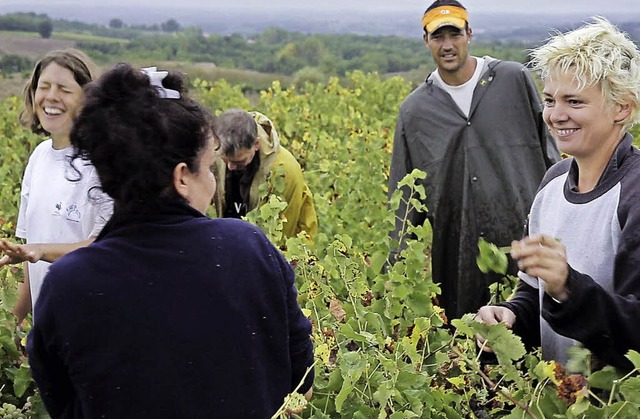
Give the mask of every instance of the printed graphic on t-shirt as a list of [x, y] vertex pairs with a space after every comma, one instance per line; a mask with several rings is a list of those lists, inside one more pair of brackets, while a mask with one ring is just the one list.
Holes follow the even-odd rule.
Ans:
[[62, 202], [55, 203], [55, 208], [52, 214], [54, 216], [64, 216], [67, 221], [75, 222], [76, 223], [80, 222], [81, 218], [81, 214], [79, 208], [77, 204], [73, 204], [67, 205], [64, 211], [64, 215], [62, 210], [63, 206]]
[[68, 221], [79, 222], [81, 217], [81, 215], [76, 204], [73, 204], [68, 206], [66, 210], [67, 214], [66, 218]]

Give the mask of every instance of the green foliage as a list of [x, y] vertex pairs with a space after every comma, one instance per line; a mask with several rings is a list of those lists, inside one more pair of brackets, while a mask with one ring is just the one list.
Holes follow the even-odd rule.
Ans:
[[[252, 94], [267, 89], [273, 80], [279, 80], [283, 86], [302, 86], [306, 82], [325, 84], [330, 76], [349, 78], [348, 74], [356, 71], [375, 72], [384, 77], [402, 76], [414, 86], [422, 81], [436, 67], [420, 36], [410, 38], [397, 36], [344, 34], [311, 34], [292, 32], [279, 28], [267, 28], [260, 34], [204, 34], [200, 27], [182, 27], [174, 18], [160, 24], [146, 25], [128, 24], [119, 18], [112, 18], [107, 25], [92, 24], [62, 19], [51, 20], [56, 38], [76, 41], [76, 47], [86, 52], [97, 62], [106, 66], [125, 61], [144, 66], [170, 61], [169, 67], [208, 64], [204, 72], [193, 66], [187, 72], [195, 78], [212, 81], [223, 78], [231, 83], [240, 84], [243, 92]], [[516, 41], [479, 41], [473, 43], [471, 52], [476, 55], [486, 55], [523, 62], [527, 59], [525, 52], [534, 45]], [[9, 21], [15, 15], [26, 15], [30, 19], [49, 19], [47, 15], [24, 14], [5, 15]], [[37, 32], [36, 25], [21, 29]]]
[[[5, 417], [37, 417], [44, 411], [38, 397], [33, 397], [35, 386], [30, 377], [30, 370], [24, 354], [25, 339], [29, 328], [28, 324], [23, 328], [16, 328], [16, 320], [11, 312], [17, 300], [17, 284], [23, 280], [22, 267], [13, 266], [0, 269], [0, 416]], [[18, 115], [21, 104], [18, 98], [12, 97], [0, 103], [0, 143], [2, 148], [0, 170], [0, 235], [14, 240], [15, 227], [19, 204], [19, 194], [23, 172], [30, 154], [40, 139], [18, 125]]]
[[486, 241], [481, 237], [478, 244], [479, 252], [477, 259], [477, 264], [479, 268], [483, 273], [487, 273], [491, 271], [504, 275], [507, 271], [507, 267], [508, 263], [506, 255], [494, 245]]
[[[288, 207], [284, 195], [286, 185], [285, 180], [286, 175], [284, 166], [279, 166], [272, 169], [268, 176], [267, 181], [259, 186], [260, 203], [258, 207], [248, 213], [245, 219], [250, 222], [259, 226], [271, 241], [283, 249], [287, 248], [286, 243], [287, 239], [283, 234], [283, 224], [285, 220], [284, 210]], [[300, 233], [300, 237], [306, 239], [306, 233]]]
[[48, 22], [51, 26], [51, 20], [46, 14], [26, 13], [9, 13], [11, 14], [0, 15], [0, 30], [33, 32], [40, 32], [39, 27], [44, 22]]
[[491, 284], [489, 287], [492, 298], [489, 304], [495, 304], [507, 300], [512, 294], [515, 288], [517, 282], [517, 278], [506, 274], [508, 266], [508, 260], [506, 253], [510, 252], [510, 248], [499, 248], [493, 244], [486, 241], [481, 237], [478, 244], [479, 252], [477, 259], [477, 264], [480, 270], [484, 273], [494, 272], [501, 275], [501, 279]]
[[519, 41], [494, 41], [488, 42], [472, 42], [471, 53], [477, 56], [483, 56], [487, 55], [496, 58], [524, 63], [529, 62], [526, 52], [527, 51], [535, 45], [533, 45]]
[[224, 80], [220, 80], [212, 83], [205, 80], [195, 79], [192, 84], [195, 89], [195, 98], [210, 109], [214, 114], [218, 114], [229, 108], [239, 108], [246, 109], [250, 106], [249, 102], [244, 96], [240, 87], [236, 85], [231, 85]]
[[7, 75], [13, 73], [17, 73], [29, 70], [33, 67], [33, 62], [29, 58], [19, 55], [9, 54], [0, 57], [0, 71], [3, 75]]
[[319, 231], [331, 237], [348, 229], [351, 239], [373, 254], [382, 237], [386, 236], [390, 227], [385, 218], [388, 214], [387, 201], [387, 179], [389, 170], [392, 134], [395, 126], [395, 115], [400, 102], [410, 92], [411, 86], [401, 78], [382, 79], [377, 75], [354, 72], [344, 84], [332, 77], [327, 84], [307, 84], [298, 89], [293, 88], [283, 89], [279, 82], [274, 82], [271, 88], [261, 94], [256, 109], [267, 115], [274, 121], [284, 146], [294, 155], [305, 171], [305, 178], [312, 192], [319, 221]]
[[293, 76], [293, 83], [298, 86], [302, 86], [306, 83], [310, 83], [317, 84], [326, 82], [328, 78], [318, 67], [311, 67], [307, 66], [297, 71]]
[[[273, 120], [283, 143], [301, 163], [307, 183], [313, 193], [319, 221], [319, 232], [313, 242], [301, 237], [290, 238], [282, 245], [280, 214], [284, 204], [276, 195], [282, 186], [277, 172], [261, 192], [271, 197], [246, 217], [282, 247], [285, 255], [295, 268], [300, 305], [312, 322], [316, 358], [314, 394], [303, 413], [292, 413], [306, 404], [298, 397], [289, 397], [277, 416], [324, 418], [452, 418], [485, 417], [523, 418], [640, 417], [640, 354], [631, 351], [628, 356], [636, 368], [626, 374], [609, 367], [596, 372], [589, 371], [590, 353], [577, 347], [566, 367], [540, 359], [539, 353], [525, 353], [521, 340], [503, 325], [480, 324], [470, 315], [448, 321], [434, 301], [440, 291], [429, 271], [429, 247], [432, 234], [428, 225], [403, 229], [414, 236], [392, 264], [388, 263], [392, 244], [388, 234], [396, 222], [394, 210], [403, 198], [397, 190], [389, 200], [386, 187], [397, 108], [412, 86], [403, 79], [353, 72], [343, 81], [333, 77], [326, 83], [284, 88], [276, 81], [252, 105]], [[42, 418], [42, 405], [28, 376], [29, 368], [22, 350], [29, 323], [19, 331], [9, 310], [15, 302], [17, 284], [22, 278], [21, 268], [1, 268], [0, 279], [0, 413]], [[13, 238], [19, 199], [20, 179], [28, 156], [39, 139], [17, 126], [18, 98], [12, 98], [0, 103], [0, 197], [0, 235]], [[194, 81], [194, 96], [216, 112], [231, 107], [252, 108], [241, 87], [222, 82]], [[488, 270], [504, 272], [505, 251], [481, 241], [479, 263]], [[484, 335], [496, 354], [497, 363], [486, 363], [476, 347], [476, 334]], [[419, 184], [425, 173], [413, 172], [401, 184], [418, 195], [425, 193]], [[512, 282], [505, 276], [502, 299], [510, 295]], [[288, 34], [273, 30], [269, 36], [286, 40]], [[407, 204], [420, 206], [418, 199]]]
[[[261, 96], [255, 107], [274, 121], [284, 144], [303, 165], [306, 179], [313, 193], [321, 230], [313, 244], [299, 237], [286, 240], [285, 255], [296, 268], [301, 304], [314, 325], [313, 337], [316, 356], [314, 396], [302, 416], [307, 417], [497, 417], [581, 417], [581, 411], [605, 417], [626, 402], [620, 414], [636, 415], [639, 405], [631, 403], [637, 371], [625, 378], [620, 374], [592, 392], [588, 381], [592, 372], [583, 367], [582, 374], [568, 373], [558, 364], [541, 360], [538, 353], [527, 354], [521, 340], [503, 325], [491, 326], [474, 322], [471, 315], [448, 323], [433, 298], [441, 291], [430, 277], [428, 255], [430, 232], [428, 224], [419, 228], [406, 228], [405, 234], [414, 233], [418, 240], [411, 240], [393, 265], [387, 264], [391, 245], [388, 234], [395, 222], [393, 210], [403, 198], [396, 192], [388, 201], [386, 186], [391, 143], [397, 108], [411, 87], [402, 79], [382, 80], [378, 75], [355, 72], [344, 83], [333, 77], [326, 83], [285, 89], [277, 82]], [[499, 249], [490, 243], [480, 242], [479, 264], [504, 276], [495, 293], [502, 301], [511, 294], [516, 278], [505, 276], [508, 249]], [[280, 208], [275, 200], [262, 205], [260, 212], [247, 217], [277, 238]], [[498, 364], [486, 364], [479, 358], [475, 335], [484, 335], [496, 353]], [[418, 194], [424, 193], [419, 184], [425, 173], [413, 172], [401, 184]], [[583, 350], [575, 352], [570, 365], [588, 365], [589, 353]], [[410, 205], [422, 205], [415, 199]]]
[[121, 19], [117, 18], [114, 18], [110, 20], [108, 26], [111, 28], [116, 29], [120, 29], [124, 27], [124, 23]]
[[53, 30], [53, 24], [51, 20], [50, 19], [46, 19], [39, 22], [37, 26], [37, 31], [41, 36], [43, 38], [47, 39], [51, 37]]
[[181, 26], [176, 20], [172, 18], [163, 23], [161, 23], [160, 27], [163, 32], [176, 32], [180, 31], [181, 27]]
[[630, 133], [633, 135], [634, 139], [634, 144], [636, 147], [640, 147], [640, 124], [637, 124], [631, 128]]
[[134, 39], [152, 34], [158, 34], [160, 31], [160, 24], [144, 25], [132, 25], [126, 26], [123, 21], [123, 27], [117, 28], [96, 24], [92, 24], [76, 21], [71, 21], [64, 19], [55, 19], [54, 24], [57, 33], [62, 32], [70, 32], [80, 34], [124, 40]]
[[[306, 34], [275, 28], [265, 29], [262, 33], [246, 35], [236, 33], [229, 35], [214, 34], [204, 35], [201, 29], [195, 27], [183, 28], [174, 18], [153, 26], [129, 25], [119, 18], [111, 19], [107, 25], [89, 24], [61, 19], [52, 21], [46, 15], [24, 14], [0, 15], [0, 30], [4, 20], [6, 29], [39, 32], [38, 23], [46, 22], [56, 29], [56, 33], [71, 32], [85, 36], [95, 36], [129, 40], [124, 43], [116, 43], [108, 39], [80, 40], [76, 46], [104, 64], [122, 61], [141, 62], [172, 60], [186, 62], [203, 62], [214, 63], [220, 67], [255, 71], [262, 73], [295, 76], [296, 84], [301, 85], [304, 81], [325, 82], [327, 74], [342, 77], [353, 71], [376, 72], [380, 74], [396, 74], [419, 71], [419, 75], [411, 76], [412, 80], [422, 80], [435, 65], [421, 38], [344, 34]], [[474, 44], [473, 53], [524, 62], [527, 58], [522, 51], [532, 46], [519, 43], [480, 42]]]

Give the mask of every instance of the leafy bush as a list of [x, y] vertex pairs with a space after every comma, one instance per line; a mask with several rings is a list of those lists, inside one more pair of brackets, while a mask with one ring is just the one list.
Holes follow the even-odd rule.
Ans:
[[294, 73], [292, 82], [298, 86], [304, 85], [306, 83], [310, 83], [317, 84], [326, 82], [327, 77], [319, 68], [307, 66], [301, 69]]
[[[39, 417], [44, 411], [38, 400], [32, 398], [35, 386], [30, 377], [30, 372], [24, 351], [25, 338], [29, 328], [28, 324], [23, 328], [16, 328], [16, 319], [11, 312], [17, 300], [17, 282], [24, 280], [21, 267], [14, 266], [0, 269], [0, 413], [3, 417]], [[0, 170], [0, 237], [14, 238], [19, 204], [19, 195], [22, 176], [28, 157], [39, 141], [37, 137], [19, 126], [17, 122], [19, 109], [21, 102], [17, 97], [12, 97], [0, 103], [0, 143], [2, 147]]]
[[0, 60], [0, 73], [7, 75], [13, 73], [17, 73], [32, 69], [33, 65], [32, 60], [27, 57], [19, 55], [9, 54], [1, 57]]
[[[382, 80], [378, 75], [353, 72], [342, 81], [333, 77], [326, 83], [284, 88], [276, 81], [251, 104], [239, 87], [220, 81], [213, 83], [195, 80], [195, 96], [215, 112], [232, 107], [260, 110], [274, 121], [285, 146], [297, 157], [305, 170], [305, 177], [314, 195], [320, 230], [313, 243], [303, 238], [289, 238], [281, 248], [295, 268], [301, 306], [314, 325], [312, 337], [315, 345], [315, 376], [314, 395], [304, 411], [293, 417], [334, 418], [467, 418], [551, 418], [635, 418], [640, 416], [640, 353], [628, 354], [636, 369], [625, 375], [609, 367], [597, 372], [589, 371], [589, 352], [578, 347], [567, 367], [541, 360], [538, 353], [526, 354], [521, 341], [502, 325], [488, 326], [474, 322], [471, 314], [460, 319], [446, 319], [436, 303], [439, 287], [430, 277], [428, 254], [431, 232], [429, 226], [407, 227], [406, 233], [416, 235], [393, 266], [387, 264], [390, 244], [387, 234], [394, 224], [394, 210], [402, 196], [387, 197], [387, 180], [396, 115], [399, 104], [412, 88], [409, 82], [397, 77]], [[0, 269], [0, 410], [35, 417], [42, 413], [23, 353], [24, 331], [17, 331], [10, 310], [15, 301], [16, 286], [21, 277], [20, 268]], [[17, 125], [17, 97], [0, 103], [0, 163], [0, 230], [5, 237], [13, 237], [19, 198], [20, 180], [27, 158], [38, 140]], [[282, 243], [279, 214], [283, 203], [275, 196], [247, 217], [262, 227], [275, 243]], [[491, 244], [482, 244], [479, 262], [485, 269], [503, 272], [504, 255]], [[475, 333], [485, 334], [496, 353], [496, 360], [488, 360], [478, 354]], [[279, 413], [284, 417], [306, 403], [298, 398], [289, 398]], [[403, 186], [424, 194], [416, 182], [425, 173], [413, 172], [403, 182]], [[506, 278], [499, 294], [508, 295], [514, 278]], [[279, 183], [274, 176], [272, 186], [277, 192]]]

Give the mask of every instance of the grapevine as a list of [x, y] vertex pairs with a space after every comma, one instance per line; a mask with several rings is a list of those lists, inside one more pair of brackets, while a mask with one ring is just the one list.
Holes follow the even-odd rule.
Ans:
[[[608, 366], [599, 371], [589, 371], [588, 350], [577, 350], [563, 372], [553, 363], [541, 360], [538, 352], [526, 352], [520, 340], [509, 329], [478, 324], [471, 314], [459, 319], [446, 319], [437, 303], [440, 287], [431, 276], [429, 258], [431, 231], [428, 224], [416, 227], [406, 225], [402, 235], [413, 237], [391, 263], [390, 253], [395, 244], [388, 236], [397, 221], [392, 210], [404, 197], [397, 193], [389, 199], [387, 187], [392, 141], [399, 104], [413, 87], [399, 76], [385, 79], [375, 74], [352, 73], [344, 81], [334, 77], [326, 83], [284, 88], [276, 81], [251, 104], [240, 89], [223, 82], [194, 82], [194, 96], [217, 113], [228, 107], [254, 108], [272, 118], [285, 146], [301, 164], [313, 195], [319, 222], [319, 232], [312, 243], [302, 236], [283, 240], [279, 215], [284, 204], [275, 196], [246, 218], [262, 228], [295, 267], [300, 306], [312, 322], [315, 354], [313, 398], [306, 404], [298, 397], [290, 398], [278, 414], [317, 418], [433, 418], [500, 417], [517, 418], [640, 417], [640, 354], [632, 352], [628, 355], [636, 369], [622, 373]], [[28, 322], [19, 330], [10, 311], [17, 295], [17, 283], [23, 279], [21, 268], [0, 270], [0, 417], [46, 417], [33, 383], [21, 340], [28, 330]], [[14, 239], [21, 178], [28, 156], [40, 139], [17, 125], [18, 98], [10, 98], [0, 103], [0, 196], [0, 235]], [[488, 243], [480, 244], [480, 267], [503, 273], [504, 251]], [[478, 332], [489, 337], [497, 357], [489, 361], [480, 356], [475, 337]], [[402, 186], [420, 195], [424, 173], [411, 173]], [[508, 299], [514, 281], [506, 276], [498, 293]], [[263, 191], [277, 192], [278, 181], [276, 177]]]

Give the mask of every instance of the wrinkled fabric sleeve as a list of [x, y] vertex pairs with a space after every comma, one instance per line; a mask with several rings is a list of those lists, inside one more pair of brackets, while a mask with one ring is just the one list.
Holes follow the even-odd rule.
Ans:
[[318, 233], [318, 224], [317, 217], [313, 200], [313, 196], [307, 185], [305, 183], [302, 194], [302, 201], [298, 223], [297, 231], [306, 231], [312, 239]]
[[[623, 230], [618, 253], [615, 258], [613, 295], [606, 291], [589, 276], [570, 268], [567, 286], [569, 298], [560, 305], [545, 294], [543, 301], [542, 316], [557, 333], [581, 342], [603, 362], [624, 369], [633, 368], [630, 362], [625, 356], [629, 350], [640, 351], [640, 334], [637, 329], [640, 322], [640, 240], [640, 215], [636, 209], [636, 213]], [[636, 207], [640, 209], [640, 201]]]
[[56, 337], [55, 316], [53, 312], [54, 299], [52, 285], [55, 280], [49, 273], [43, 284], [39, 298], [35, 307], [34, 317], [38, 319], [33, 326], [27, 339], [27, 350], [32, 376], [37, 385], [46, 408], [53, 419], [57, 418], [66, 417], [69, 412], [73, 411], [75, 403], [75, 392], [67, 369], [60, 355]]
[[512, 329], [515, 334], [520, 336], [526, 347], [530, 349], [539, 347], [541, 343], [540, 334], [540, 326], [539, 291], [521, 279], [517, 282], [516, 291], [510, 300], [499, 305], [509, 308], [517, 317]]
[[95, 200], [93, 204], [96, 208], [96, 216], [94, 222], [94, 226], [91, 232], [89, 237], [97, 237], [113, 214], [113, 200], [105, 193], [100, 190], [96, 189], [95, 196], [91, 198]]
[[29, 160], [22, 179], [20, 195], [20, 204], [16, 227], [16, 237], [26, 239], [28, 229], [26, 213], [28, 207], [33, 166], [32, 159], [32, 155]]
[[285, 179], [286, 184], [284, 193], [284, 197], [288, 204], [283, 213], [287, 221], [283, 227], [283, 233], [284, 237], [292, 237], [303, 231], [307, 232], [313, 238], [317, 232], [317, 218], [311, 193], [303, 178], [302, 173], [294, 173], [287, 171], [286, 176], [291, 179]]
[[280, 148], [282, 155], [280, 163], [285, 171], [285, 188], [283, 192], [283, 198], [288, 203], [283, 213], [287, 220], [283, 227], [283, 236], [287, 238], [296, 236], [299, 232], [304, 231], [313, 238], [317, 233], [318, 227], [317, 218], [313, 201], [313, 196], [304, 179], [302, 169], [296, 159], [286, 149]]

